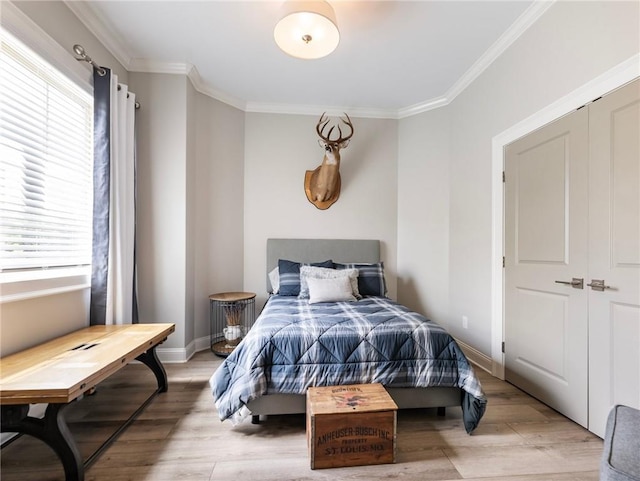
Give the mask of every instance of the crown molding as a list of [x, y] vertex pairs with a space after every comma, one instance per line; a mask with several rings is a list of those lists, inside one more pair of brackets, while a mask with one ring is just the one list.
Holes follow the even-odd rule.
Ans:
[[477, 78], [499, 57], [532, 25], [554, 4], [556, 0], [535, 0], [498, 39], [462, 76], [445, 94], [448, 104], [452, 101], [461, 93]]
[[397, 117], [404, 118], [448, 105], [460, 94], [477, 78], [524, 33], [532, 25], [554, 4], [556, 0], [535, 0], [498, 39], [481, 56], [455, 83], [443, 96], [436, 98], [404, 108], [398, 110]]
[[400, 119], [412, 116], [421, 113], [443, 107], [449, 104], [451, 100], [445, 96], [440, 97], [436, 98], [421, 103], [415, 104], [411, 106], [403, 108], [397, 111], [396, 118]]
[[301, 115], [312, 115], [316, 116], [318, 112], [325, 112], [331, 116], [337, 116], [342, 115], [347, 110], [351, 116], [361, 118], [398, 119], [397, 110], [393, 109], [382, 109], [366, 108], [343, 106], [309, 105], [283, 104], [256, 102], [248, 102], [244, 111], [252, 113], [271, 113]]
[[186, 63], [157, 61], [148, 59], [132, 58], [130, 61], [128, 69], [131, 72], [151, 73], [188, 75], [189, 73], [194, 67], [193, 65]]
[[192, 66], [188, 73], [188, 76], [192, 84], [196, 90], [203, 94], [227, 104], [240, 110], [245, 111], [247, 105], [245, 101], [239, 98], [230, 95], [224, 92], [214, 88], [210, 85], [203, 81], [196, 67]]
[[92, 9], [88, 6], [89, 2], [81, 1], [63, 0], [65, 4], [85, 26], [104, 46], [126, 70], [129, 70], [131, 59], [124, 42], [121, 38], [113, 29], [106, 25], [104, 21], [98, 17]]
[[160, 62], [147, 59], [131, 58], [118, 35], [99, 18], [86, 2], [63, 0], [68, 7], [128, 71], [137, 72], [179, 74], [188, 75], [195, 89], [201, 93], [246, 112], [315, 115], [319, 110], [341, 112], [348, 110], [358, 117], [401, 119], [446, 106], [458, 96], [522, 35], [525, 31], [543, 15], [557, 0], [535, 0], [498, 39], [455, 83], [444, 95], [398, 109], [383, 109], [284, 104], [248, 101], [240, 99], [207, 84], [200, 76], [195, 66], [183, 63]]

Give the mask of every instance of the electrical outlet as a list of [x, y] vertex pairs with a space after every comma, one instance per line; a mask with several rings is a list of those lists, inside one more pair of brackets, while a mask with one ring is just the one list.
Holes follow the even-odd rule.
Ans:
[[468, 329], [468, 317], [463, 315], [462, 318], [462, 326], [464, 329]]

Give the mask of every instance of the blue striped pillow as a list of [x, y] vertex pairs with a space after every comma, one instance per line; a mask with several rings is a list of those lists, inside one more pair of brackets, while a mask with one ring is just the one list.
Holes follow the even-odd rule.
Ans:
[[280, 282], [278, 294], [284, 296], [298, 296], [300, 292], [300, 265], [309, 265], [318, 267], [333, 268], [334, 265], [332, 260], [329, 260], [317, 263], [301, 263], [283, 259], [279, 259], [278, 263], [279, 277]]
[[359, 272], [358, 279], [358, 287], [360, 295], [365, 296], [385, 296], [387, 292], [386, 284], [384, 274], [384, 266], [382, 261], [375, 263], [351, 263], [345, 264], [335, 263], [334, 265], [336, 269], [342, 269], [357, 268]]

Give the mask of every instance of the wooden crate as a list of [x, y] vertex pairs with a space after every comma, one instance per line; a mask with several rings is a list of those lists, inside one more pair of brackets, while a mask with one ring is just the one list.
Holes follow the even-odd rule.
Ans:
[[396, 418], [397, 406], [381, 384], [351, 385], [308, 388], [307, 393], [307, 439], [309, 450], [311, 469], [394, 463], [396, 447]]

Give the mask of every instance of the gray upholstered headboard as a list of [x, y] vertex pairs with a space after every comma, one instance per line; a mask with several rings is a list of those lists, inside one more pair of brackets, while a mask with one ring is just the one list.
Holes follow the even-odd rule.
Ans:
[[349, 263], [374, 263], [380, 261], [380, 241], [363, 239], [267, 239], [267, 289], [270, 293], [271, 287], [268, 277], [268, 273], [274, 268], [278, 266], [278, 259], [284, 259], [300, 262], [319, 262], [331, 259], [336, 262]]

